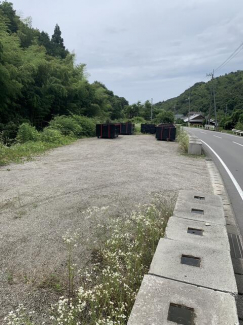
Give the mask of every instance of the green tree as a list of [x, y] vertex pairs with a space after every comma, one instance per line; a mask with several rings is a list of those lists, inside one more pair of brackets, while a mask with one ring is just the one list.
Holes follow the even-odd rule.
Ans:
[[169, 111], [162, 110], [162, 111], [159, 112], [161, 113], [158, 113], [155, 119], [155, 121], [157, 124], [164, 123], [174, 123], [174, 116], [173, 112]]
[[[42, 130], [55, 116], [73, 115], [78, 116], [97, 117], [101, 120], [122, 118], [128, 102], [123, 98], [117, 96], [103, 84], [99, 82], [89, 83], [85, 69], [85, 64], [75, 65], [75, 56], [66, 50], [59, 26], [56, 25], [51, 41], [48, 34], [32, 28], [31, 23], [31, 17], [21, 21], [13, 9], [12, 4], [5, 1], [0, 4], [0, 117], [1, 129], [5, 134], [6, 139], [12, 137], [19, 125], [28, 122], [32, 126]], [[88, 124], [85, 118], [82, 122]], [[10, 120], [14, 124], [9, 124]]]
[[52, 35], [51, 42], [53, 46], [52, 50], [52, 54], [61, 58], [65, 58], [67, 56], [68, 52], [65, 48], [64, 43], [64, 41], [60, 34], [62, 34], [60, 28], [58, 24], [57, 23], [54, 30], [54, 34]]
[[3, 14], [4, 15], [6, 20], [7, 20], [7, 24], [8, 32], [11, 33], [16, 33], [18, 29], [18, 24], [19, 18], [16, 14], [16, 12], [13, 8], [13, 3], [5, 1], [1, 2], [0, 3], [0, 10]]

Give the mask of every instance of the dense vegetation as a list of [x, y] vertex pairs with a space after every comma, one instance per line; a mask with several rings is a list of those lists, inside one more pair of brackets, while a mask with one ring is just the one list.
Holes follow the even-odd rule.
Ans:
[[[151, 119], [151, 104], [148, 100], [144, 104], [140, 102], [130, 105], [125, 98], [117, 96], [100, 82], [89, 83], [86, 76], [85, 64], [75, 64], [75, 55], [70, 53], [65, 47], [60, 28], [57, 24], [51, 37], [45, 32], [31, 27], [31, 18], [22, 19], [17, 15], [11, 2], [3, 1], [0, 6], [0, 140], [8, 146], [15, 142], [19, 127], [23, 123], [28, 123], [40, 131], [47, 127], [53, 127], [54, 122], [49, 123], [57, 116], [62, 116], [63, 121], [72, 121], [74, 129], [78, 122], [81, 129], [84, 120], [77, 121], [77, 116], [91, 118], [94, 126], [94, 122], [131, 120], [136, 123], [142, 123]], [[215, 79], [214, 84], [216, 91], [216, 97], [218, 117], [221, 126], [227, 129], [237, 127], [242, 129], [243, 119], [242, 115], [243, 109], [242, 105], [243, 97], [243, 71], [238, 71]], [[208, 115], [211, 110], [211, 117], [214, 117], [212, 101], [212, 80], [206, 83], [202, 82], [196, 84], [177, 97], [153, 105], [152, 122], [157, 123], [174, 121], [174, 113], [181, 113], [185, 115], [188, 113], [188, 98], [191, 97], [191, 111], [200, 111]], [[72, 133], [78, 137], [86, 132]], [[71, 117], [65, 120], [64, 116]], [[94, 134], [94, 130], [90, 133]]]
[[[216, 95], [217, 116], [221, 126], [227, 128], [236, 126], [239, 121], [239, 117], [240, 113], [243, 113], [243, 71], [236, 71], [214, 79], [214, 84]], [[187, 115], [189, 108], [189, 104], [188, 99], [190, 95], [191, 103], [191, 111], [201, 112], [208, 116], [211, 108], [211, 117], [214, 118], [212, 91], [212, 80], [206, 83], [204, 82], [197, 83], [177, 97], [155, 104], [156, 109], [163, 109], [166, 111], [171, 111], [185, 115]]]
[[68, 115], [72, 114], [98, 118], [102, 120], [109, 119], [118, 119], [122, 117], [124, 108], [128, 103], [125, 98], [116, 96], [101, 83], [97, 81], [91, 84], [87, 81], [84, 64], [75, 65], [75, 55], [70, 53], [65, 47], [61, 34], [60, 28], [57, 24], [51, 39], [47, 33], [31, 27], [31, 19], [22, 20], [17, 15], [11, 2], [0, 2], [0, 132], [5, 130], [12, 139], [16, 135], [19, 125], [26, 121], [39, 129], [44, 128], [55, 115]]

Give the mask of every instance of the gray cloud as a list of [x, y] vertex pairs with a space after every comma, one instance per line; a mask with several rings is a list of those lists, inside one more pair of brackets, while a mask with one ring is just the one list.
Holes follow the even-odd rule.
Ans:
[[[131, 102], [153, 98], [156, 102], [175, 96], [197, 82], [205, 79], [206, 73], [220, 65], [239, 45], [243, 40], [243, 0], [224, 1], [220, 0], [175, 0], [170, 2], [163, 0], [125, 0], [121, 1], [111, 0], [80, 0], [70, 0], [66, 2], [41, 0], [13, 0], [15, 9], [21, 10], [23, 16], [33, 16], [33, 26], [52, 34], [56, 23], [60, 25], [67, 48], [76, 53], [77, 63], [86, 63], [91, 82], [95, 80], [101, 81], [118, 95], [126, 97]], [[223, 69], [221, 73], [242, 69], [242, 52]]]

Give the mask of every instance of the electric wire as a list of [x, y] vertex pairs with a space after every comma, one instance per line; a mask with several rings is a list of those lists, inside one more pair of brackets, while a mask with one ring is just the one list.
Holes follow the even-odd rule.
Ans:
[[228, 57], [225, 61], [214, 70], [215, 72], [222, 68], [224, 66], [228, 63], [237, 55], [238, 55], [243, 48], [243, 43], [241, 43], [239, 47]]

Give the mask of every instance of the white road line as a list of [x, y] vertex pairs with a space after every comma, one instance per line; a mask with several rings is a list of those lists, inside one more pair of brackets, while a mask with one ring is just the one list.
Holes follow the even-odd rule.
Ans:
[[240, 186], [236, 180], [233, 175], [228, 168], [224, 162], [220, 157], [207, 143], [202, 140], [201, 140], [215, 155], [219, 160], [225, 169], [231, 179], [237, 190], [242, 200], [243, 200], [243, 192]]
[[234, 143], [243, 147], [243, 144], [238, 143], [233, 141], [233, 143]]
[[223, 137], [221, 137], [214, 135], [213, 136], [221, 139]]
[[220, 132], [214, 131], [212, 132], [219, 133], [220, 134], [229, 136], [239, 138], [239, 135], [230, 134], [225, 132]]

